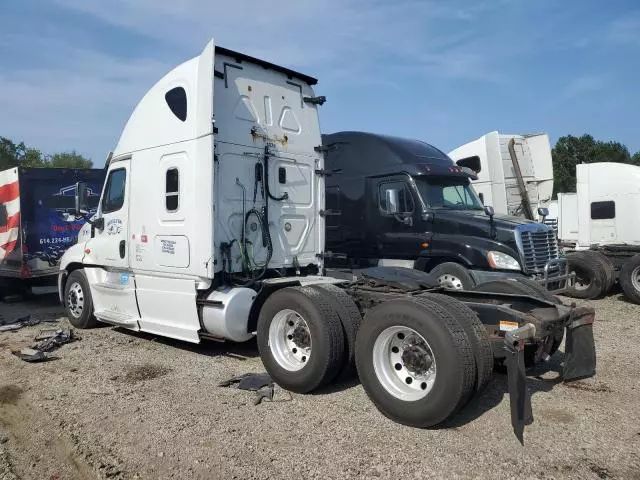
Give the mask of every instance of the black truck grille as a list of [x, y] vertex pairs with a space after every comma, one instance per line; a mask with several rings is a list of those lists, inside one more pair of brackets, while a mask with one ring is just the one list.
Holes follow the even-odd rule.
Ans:
[[[559, 250], [555, 231], [547, 226], [536, 224], [527, 224], [516, 229], [516, 239], [519, 235], [519, 240], [518, 244], [523, 263], [523, 269], [526, 274], [543, 274], [545, 266], [550, 260], [554, 260], [559, 258]], [[548, 272], [549, 276], [560, 273], [558, 264], [550, 266]]]

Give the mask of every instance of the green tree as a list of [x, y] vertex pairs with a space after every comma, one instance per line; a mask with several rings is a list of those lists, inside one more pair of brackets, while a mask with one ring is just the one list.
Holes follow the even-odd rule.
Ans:
[[91, 168], [93, 165], [92, 161], [86, 158], [74, 151], [70, 152], [56, 153], [49, 158], [48, 165], [49, 167], [58, 168]]
[[19, 165], [23, 167], [38, 168], [42, 168], [47, 167], [46, 160], [43, 156], [40, 150], [32, 148], [26, 148], [24, 152], [20, 158], [19, 156]]
[[19, 165], [19, 158], [24, 155], [26, 148], [24, 143], [16, 144], [8, 138], [0, 137], [0, 170], [11, 168]]
[[607, 142], [596, 140], [590, 135], [585, 134], [580, 137], [570, 135], [559, 138], [555, 146], [552, 150], [554, 182], [554, 196], [559, 192], [576, 192], [576, 165], [580, 163], [611, 162], [640, 164], [640, 152], [634, 155], [633, 160], [626, 146], [618, 142], [611, 141]]
[[24, 142], [16, 143], [5, 137], [0, 137], [0, 170], [4, 170], [10, 168], [18, 166], [34, 168], [92, 168], [93, 162], [75, 151], [58, 153], [51, 155], [45, 155], [38, 149], [27, 147]]

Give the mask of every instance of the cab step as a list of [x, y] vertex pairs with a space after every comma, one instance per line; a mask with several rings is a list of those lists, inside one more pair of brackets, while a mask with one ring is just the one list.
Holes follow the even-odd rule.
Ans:
[[95, 317], [102, 322], [108, 323], [114, 325], [136, 330], [139, 330], [138, 321], [140, 318], [137, 316], [124, 313], [116, 312], [108, 310], [101, 310], [94, 313]]

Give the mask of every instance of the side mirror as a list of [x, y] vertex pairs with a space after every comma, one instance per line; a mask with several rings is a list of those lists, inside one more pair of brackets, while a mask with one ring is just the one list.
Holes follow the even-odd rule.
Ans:
[[491, 206], [484, 206], [484, 210], [485, 214], [491, 218], [493, 218], [493, 217], [495, 213], [494, 208]]
[[399, 189], [389, 189], [385, 191], [387, 210], [388, 214], [396, 214], [400, 213], [399, 202]]
[[544, 207], [539, 207], [538, 209], [538, 213], [541, 218], [542, 216], [542, 222], [549, 214], [549, 212], [548, 208]]
[[76, 216], [79, 216], [88, 213], [88, 192], [87, 185], [83, 182], [79, 182], [76, 184], [75, 201], [75, 212]]

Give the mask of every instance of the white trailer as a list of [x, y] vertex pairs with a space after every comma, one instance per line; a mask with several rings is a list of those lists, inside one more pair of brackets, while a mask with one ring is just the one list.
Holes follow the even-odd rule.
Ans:
[[[511, 385], [524, 381], [522, 363], [545, 358], [559, 347], [565, 327], [574, 333], [566, 337], [586, 344], [585, 355], [568, 358], [565, 381], [595, 374], [595, 360], [592, 335], [593, 309], [566, 306], [536, 285], [510, 281], [478, 286], [479, 292], [445, 291], [428, 274], [411, 269], [383, 267], [348, 273], [349, 281], [324, 276], [324, 177], [335, 172], [326, 172], [317, 109], [325, 100], [312, 91], [317, 79], [240, 53], [214, 46], [213, 39], [200, 55], [173, 69], [149, 90], [133, 111], [109, 160], [107, 175], [96, 214], [82, 227], [77, 244], [65, 253], [60, 264], [59, 291], [72, 325], [86, 329], [103, 322], [136, 331], [143, 331], [196, 343], [204, 339], [246, 341], [255, 335], [262, 360], [271, 377], [284, 388], [301, 393], [316, 390], [355, 366], [367, 394], [382, 413], [401, 423], [422, 427], [437, 425], [452, 415], [487, 384], [495, 361], [507, 362]], [[520, 435], [527, 419], [526, 390], [511, 389], [514, 428]], [[77, 184], [76, 214], [84, 212], [84, 184]]]
[[556, 211], [552, 213], [550, 208], [549, 218], [557, 220], [558, 232], [558, 238], [562, 240], [563, 245], [574, 244], [578, 242], [579, 228], [580, 222], [578, 212], [578, 198], [576, 193], [557, 193], [557, 207]]
[[526, 217], [532, 220], [538, 218], [538, 207], [547, 207], [552, 198], [553, 188], [553, 173], [551, 151], [548, 134], [504, 134], [497, 131], [493, 131], [448, 153], [453, 160], [462, 162], [466, 159], [478, 156], [479, 162], [478, 180], [471, 182], [486, 206], [491, 205], [497, 213]]
[[576, 169], [576, 193], [558, 193], [558, 212], [559, 240], [566, 248], [568, 261], [578, 278], [576, 285], [570, 294], [579, 298], [596, 298], [608, 292], [615, 281], [619, 281], [627, 297], [640, 304], [640, 226], [637, 220], [640, 209], [640, 167], [621, 163], [604, 162], [588, 164], [577, 164]]

